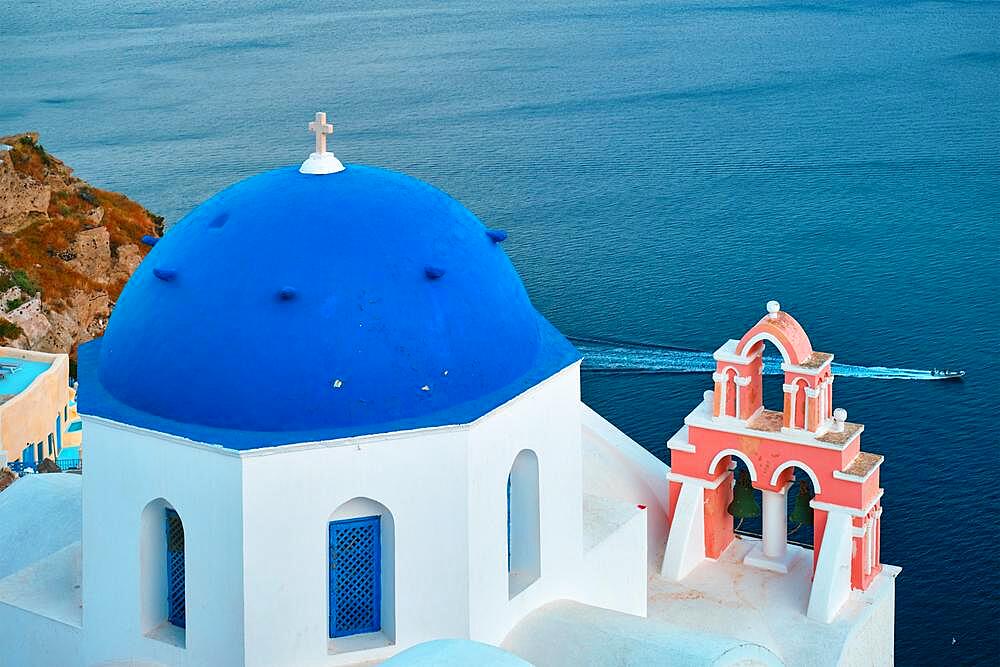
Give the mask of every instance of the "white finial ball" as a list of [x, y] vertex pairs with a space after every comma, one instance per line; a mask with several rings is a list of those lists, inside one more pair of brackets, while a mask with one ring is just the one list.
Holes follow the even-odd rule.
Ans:
[[780, 304], [777, 300], [772, 300], [767, 302], [766, 307], [769, 317], [773, 319], [776, 318], [780, 310]]
[[847, 419], [847, 411], [842, 408], [838, 408], [833, 411], [833, 416], [836, 421], [841, 422], [845, 422]]
[[703, 395], [705, 401], [710, 402], [710, 403], [714, 401], [714, 391], [710, 390], [706, 390]]

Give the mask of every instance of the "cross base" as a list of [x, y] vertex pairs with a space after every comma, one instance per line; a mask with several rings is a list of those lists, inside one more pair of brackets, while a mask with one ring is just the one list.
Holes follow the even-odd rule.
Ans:
[[341, 161], [335, 157], [333, 153], [327, 152], [319, 153], [313, 152], [306, 161], [303, 162], [299, 169], [300, 173], [317, 175], [337, 173], [346, 170]]

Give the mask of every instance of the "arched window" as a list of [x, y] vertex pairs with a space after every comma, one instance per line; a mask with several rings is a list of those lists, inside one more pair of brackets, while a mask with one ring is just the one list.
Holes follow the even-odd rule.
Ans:
[[522, 450], [514, 460], [508, 477], [507, 490], [508, 544], [508, 569], [509, 597], [512, 598], [529, 586], [540, 577], [540, 523], [538, 458], [535, 453], [529, 450]]
[[808, 398], [806, 393], [807, 383], [803, 378], [797, 378], [792, 385], [797, 388], [792, 397], [793, 413], [791, 422], [794, 429], [806, 429], [806, 409]]
[[166, 562], [168, 622], [181, 628], [186, 628], [184, 531], [182, 522], [177, 512], [169, 508], [165, 512]]
[[394, 525], [392, 515], [386, 507], [369, 498], [355, 498], [343, 504], [331, 514], [328, 526], [329, 637], [334, 640], [355, 635], [382, 633], [389, 642], [394, 639]]
[[180, 516], [168, 502], [161, 498], [150, 502], [142, 512], [140, 538], [140, 568], [141, 628], [147, 636], [183, 646], [185, 641], [186, 617], [185, 537], [183, 523]]
[[733, 369], [727, 369], [725, 372], [725, 395], [726, 403], [724, 407], [724, 416], [739, 417], [738, 410], [738, 396], [739, 388], [736, 383], [736, 379], [739, 374]]

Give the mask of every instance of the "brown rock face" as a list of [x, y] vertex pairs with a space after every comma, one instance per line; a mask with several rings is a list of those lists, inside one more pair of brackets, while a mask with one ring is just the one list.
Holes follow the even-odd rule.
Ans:
[[100, 190], [73, 176], [72, 170], [38, 144], [38, 134], [30, 133], [0, 138], [0, 143], [10, 147], [0, 150], [0, 341], [42, 351], [75, 353], [78, 345], [103, 334], [115, 300], [148, 249], [139, 242], [144, 234], [159, 236], [163, 231], [161, 219], [120, 194]]
[[36, 181], [29, 176], [18, 172], [14, 167], [11, 157], [11, 150], [0, 147], [0, 232], [15, 232], [30, 222], [32, 213], [44, 215], [48, 209], [51, 193], [50, 186]]
[[110, 243], [110, 234], [104, 226], [82, 231], [77, 234], [70, 246], [70, 251], [75, 257], [67, 262], [67, 266], [77, 272], [91, 277], [100, 284], [106, 284], [108, 280], [112, 262]]

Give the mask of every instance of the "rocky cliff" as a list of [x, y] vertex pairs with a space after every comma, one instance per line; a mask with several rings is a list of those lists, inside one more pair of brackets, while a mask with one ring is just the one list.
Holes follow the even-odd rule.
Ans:
[[78, 345], [104, 333], [107, 319], [124, 285], [149, 248], [140, 242], [144, 235], [160, 236], [163, 220], [121, 194], [97, 189], [72, 175], [72, 169], [45, 151], [34, 132], [0, 138], [0, 342], [14, 346], [50, 352], [68, 352], [74, 357]]

